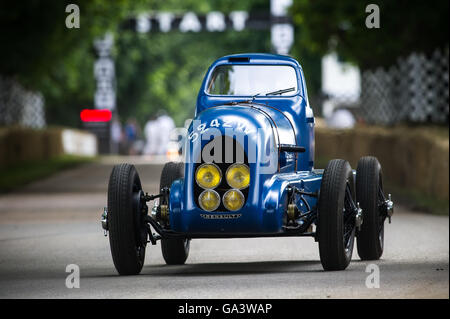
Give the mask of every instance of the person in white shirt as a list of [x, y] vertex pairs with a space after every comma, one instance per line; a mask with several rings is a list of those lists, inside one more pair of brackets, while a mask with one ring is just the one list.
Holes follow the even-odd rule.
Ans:
[[144, 148], [143, 153], [146, 155], [156, 155], [158, 151], [159, 135], [159, 125], [157, 120], [155, 116], [151, 116], [149, 120], [146, 124], [144, 128], [144, 133], [146, 141], [146, 144]]
[[117, 115], [114, 115], [113, 120], [112, 119], [110, 130], [111, 128], [111, 153], [114, 154], [118, 154], [119, 152], [120, 144], [122, 141], [123, 136], [122, 127]]
[[327, 121], [328, 126], [333, 128], [340, 129], [349, 129], [354, 127], [356, 123], [355, 117], [353, 115], [349, 110], [341, 108], [334, 111], [331, 115], [331, 116], [326, 119]]
[[175, 129], [175, 124], [172, 118], [166, 114], [162, 114], [157, 118], [159, 134], [158, 139], [158, 147], [157, 154], [160, 155], [166, 155], [167, 149], [167, 147], [170, 141], [170, 134], [173, 129]]

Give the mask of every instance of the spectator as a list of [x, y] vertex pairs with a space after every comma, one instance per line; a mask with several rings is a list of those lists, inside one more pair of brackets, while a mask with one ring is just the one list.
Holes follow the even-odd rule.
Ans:
[[152, 115], [149, 119], [144, 128], [144, 133], [146, 141], [146, 144], [144, 148], [144, 154], [149, 155], [153, 155], [157, 154], [158, 150], [159, 130], [158, 126], [158, 122], [155, 115]]
[[163, 111], [162, 111], [157, 119], [159, 131], [159, 135], [158, 148], [157, 154], [160, 155], [166, 155], [167, 149], [167, 147], [170, 141], [170, 134], [173, 129], [175, 129], [175, 124], [172, 118]]
[[114, 115], [112, 120], [110, 130], [111, 128], [111, 154], [118, 154], [119, 152], [120, 145], [122, 141], [123, 137], [122, 127], [118, 117], [117, 115]]
[[127, 151], [129, 155], [134, 155], [137, 153], [136, 152], [134, 147], [138, 137], [139, 129], [137, 122], [135, 118], [129, 118], [125, 127], [125, 134], [127, 146]]
[[338, 109], [333, 112], [326, 120], [329, 127], [340, 129], [346, 129], [353, 128], [356, 122], [355, 118], [349, 110], [341, 108], [343, 109]]

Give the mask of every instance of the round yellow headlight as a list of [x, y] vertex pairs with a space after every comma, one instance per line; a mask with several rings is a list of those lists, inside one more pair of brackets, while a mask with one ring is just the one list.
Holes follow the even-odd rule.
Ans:
[[233, 164], [227, 169], [226, 174], [226, 178], [227, 182], [232, 188], [241, 189], [247, 188], [250, 182], [250, 173], [249, 168], [247, 165], [243, 164]]
[[214, 164], [202, 164], [197, 168], [195, 176], [196, 181], [199, 186], [205, 189], [212, 189], [218, 186], [220, 183], [222, 179], [222, 175], [220, 169]]
[[231, 211], [236, 211], [240, 209], [243, 205], [245, 200], [244, 196], [241, 191], [240, 191], [236, 189], [231, 189], [226, 192], [223, 197], [223, 201], [225, 208], [226, 208]]
[[199, 199], [199, 204], [202, 209], [206, 211], [213, 211], [217, 209], [219, 207], [220, 203], [220, 197], [218, 193], [216, 191], [212, 190], [205, 190], [200, 194]]

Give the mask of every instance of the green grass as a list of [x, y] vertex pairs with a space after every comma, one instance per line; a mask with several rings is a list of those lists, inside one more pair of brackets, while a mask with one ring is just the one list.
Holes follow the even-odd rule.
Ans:
[[75, 167], [82, 164], [94, 161], [95, 158], [75, 156], [71, 155], [64, 155], [48, 160], [24, 162], [6, 167], [0, 167], [0, 193], [7, 192], [25, 185], [31, 182], [51, 175], [59, 171], [69, 168]]
[[449, 215], [449, 201], [436, 198], [435, 197], [416, 190], [397, 186], [391, 183], [385, 183], [385, 193], [391, 193], [393, 198], [394, 203], [398, 203], [407, 208], [414, 211], [428, 212], [429, 213], [439, 215]]

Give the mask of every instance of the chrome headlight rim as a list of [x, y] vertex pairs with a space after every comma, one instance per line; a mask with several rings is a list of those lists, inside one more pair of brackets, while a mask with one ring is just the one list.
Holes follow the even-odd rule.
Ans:
[[[222, 198], [222, 202], [225, 208], [230, 211], [234, 212], [239, 210], [243, 208], [245, 204], [245, 197], [241, 190], [236, 188], [232, 188], [225, 192]], [[238, 192], [242, 199], [242, 205], [237, 209], [233, 210], [228, 208], [226, 204], [225, 198], [228, 193], [232, 191], [234, 191]]]
[[[231, 165], [230, 165], [227, 169], [225, 173], [225, 179], [227, 183], [227, 185], [233, 189], [239, 190], [243, 190], [249, 187], [250, 185], [250, 169], [248, 165], [244, 163], [235, 163]], [[236, 166], [244, 166], [248, 169], [249, 175], [249, 182], [247, 186], [239, 188], [231, 186], [227, 178], [228, 172], [231, 168], [235, 167]]]
[[[198, 201], [199, 205], [202, 210], [210, 212], [214, 211], [218, 209], [221, 203], [221, 199], [219, 193], [213, 189], [204, 189], [200, 194], [198, 197]], [[218, 199], [217, 206], [210, 210], [204, 208], [202, 204], [201, 198], [204, 193], [207, 193], [205, 192], [210, 192], [215, 194], [216, 195]]]
[[[194, 179], [197, 185], [204, 190], [213, 190], [217, 188], [222, 182], [223, 176], [222, 172], [218, 165], [215, 165], [217, 164], [210, 162], [212, 163], [203, 163], [197, 167], [194, 175]], [[197, 177], [197, 173], [200, 168], [207, 165], [211, 165], [215, 167], [218, 171], [220, 176], [218, 184], [214, 187], [210, 188], [206, 188], [199, 183]]]

